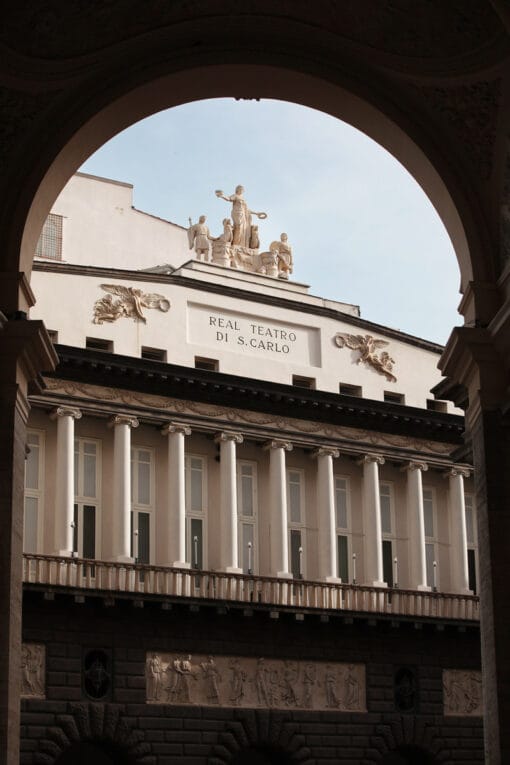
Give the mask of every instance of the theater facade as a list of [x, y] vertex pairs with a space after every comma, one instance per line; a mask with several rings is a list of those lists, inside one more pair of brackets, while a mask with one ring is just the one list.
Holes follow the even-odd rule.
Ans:
[[286, 234], [266, 245], [263, 238], [264, 213], [250, 213], [241, 185], [231, 194], [218, 191], [218, 224], [198, 219], [187, 229], [134, 209], [130, 184], [76, 173], [56, 201], [38, 245], [31, 284], [38, 299], [31, 318], [45, 320], [60, 361], [32, 392], [27, 444], [23, 572], [22, 763], [188, 763], [483, 763], [476, 514], [471, 455], [465, 444], [463, 411], [438, 398], [440, 345], [364, 320], [357, 305], [315, 296], [293, 276], [300, 258]]

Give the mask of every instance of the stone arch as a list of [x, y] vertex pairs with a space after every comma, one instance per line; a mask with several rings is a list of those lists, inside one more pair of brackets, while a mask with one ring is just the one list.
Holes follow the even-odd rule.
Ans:
[[[35, 759], [36, 765], [70, 765], [75, 761], [70, 759], [74, 753], [77, 758], [82, 755], [90, 755], [88, 762], [94, 762], [98, 765], [110, 765], [109, 759], [120, 765], [154, 765], [156, 759], [151, 755], [150, 747], [144, 740], [145, 734], [135, 726], [135, 721], [127, 719], [123, 706], [112, 704], [95, 704], [78, 703], [69, 705], [67, 713], [56, 716], [56, 724], [47, 728], [44, 737], [40, 740]], [[95, 750], [101, 755], [104, 761], [92, 759], [90, 754]], [[81, 760], [77, 759], [75, 765], [81, 765]]]

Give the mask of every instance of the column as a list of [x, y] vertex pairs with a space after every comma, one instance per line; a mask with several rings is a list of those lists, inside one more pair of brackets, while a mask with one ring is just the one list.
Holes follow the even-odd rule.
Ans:
[[115, 562], [134, 562], [131, 553], [131, 429], [139, 426], [139, 420], [135, 417], [124, 415], [114, 415], [108, 425], [114, 429], [113, 472], [112, 480], [113, 486], [112, 531], [112, 557]]
[[163, 544], [163, 565], [179, 568], [190, 568], [190, 563], [186, 561], [186, 538], [185, 489], [185, 436], [191, 435], [191, 429], [188, 425], [171, 422], [164, 426], [161, 431], [163, 435], [168, 437], [167, 503], [166, 512], [158, 516], [158, 522]]
[[319, 576], [326, 581], [339, 583], [338, 572], [336, 530], [336, 516], [333, 465], [333, 459], [339, 456], [338, 450], [331, 448], [319, 448], [313, 455], [317, 460], [317, 503], [319, 551]]
[[370, 586], [383, 587], [387, 586], [383, 579], [382, 541], [379, 482], [379, 465], [384, 464], [384, 459], [381, 455], [373, 454], [367, 454], [357, 463], [363, 465], [363, 501], [365, 552], [365, 580]]
[[464, 478], [469, 478], [470, 470], [455, 465], [445, 475], [449, 480], [449, 502], [451, 517], [451, 547], [450, 558], [452, 566], [452, 591], [462, 594], [473, 594], [469, 588], [469, 583], [466, 524], [464, 494]]
[[220, 569], [230, 573], [243, 573], [239, 567], [238, 550], [237, 484], [236, 459], [236, 445], [244, 442], [241, 434], [230, 432], [223, 432], [217, 436], [215, 440], [220, 446], [220, 514], [221, 538]]
[[411, 462], [400, 469], [407, 472], [407, 506], [409, 529], [409, 549], [411, 588], [426, 592], [431, 589], [427, 582], [424, 517], [422, 481], [422, 473], [427, 470], [427, 465], [420, 462]]
[[290, 579], [292, 575], [289, 570], [288, 537], [288, 524], [285, 453], [293, 448], [291, 443], [283, 440], [272, 440], [263, 447], [268, 450], [270, 455], [269, 474], [269, 500], [270, 522], [270, 545], [271, 575]]
[[51, 411], [50, 418], [57, 421], [56, 472], [54, 531], [54, 553], [59, 556], [71, 556], [74, 549], [73, 543], [75, 478], [74, 473], [74, 421], [81, 418], [82, 414], [78, 408], [62, 406]]

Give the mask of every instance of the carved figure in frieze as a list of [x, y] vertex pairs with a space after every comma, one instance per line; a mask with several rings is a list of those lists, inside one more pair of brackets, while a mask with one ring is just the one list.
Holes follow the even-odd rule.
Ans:
[[341, 333], [335, 334], [335, 343], [339, 348], [347, 347], [353, 350], [359, 351], [359, 356], [356, 362], [358, 364], [364, 363], [370, 366], [380, 374], [384, 375], [390, 382], [396, 382], [397, 379], [393, 373], [394, 360], [386, 350], [378, 356], [378, 350], [388, 345], [387, 341], [377, 339], [369, 335], [353, 335]]
[[187, 703], [191, 703], [190, 686], [190, 679], [196, 679], [196, 674], [192, 665], [191, 655], [188, 655], [183, 658], [174, 660], [173, 665], [173, 669], [176, 674], [176, 681], [171, 692], [175, 700]]
[[355, 673], [355, 669], [353, 665], [349, 665], [344, 676], [344, 707], [349, 710], [359, 708], [360, 700], [360, 688], [358, 680]]
[[[164, 295], [153, 293], [144, 293], [140, 288], [126, 287], [122, 285], [100, 284], [101, 288], [110, 294], [95, 301], [93, 323], [100, 324], [107, 322], [113, 322], [120, 318], [129, 318], [146, 323], [146, 319], [143, 313], [143, 308], [157, 309], [166, 313], [170, 307], [170, 302]], [[119, 300], [113, 300], [112, 295], [118, 296]]]
[[250, 241], [252, 214], [261, 219], [267, 218], [267, 214], [262, 212], [257, 212], [250, 210], [243, 196], [244, 190], [243, 185], [238, 185], [235, 190], [234, 194], [226, 197], [221, 189], [216, 191], [216, 196], [228, 202], [232, 202], [232, 208], [231, 217], [233, 221], [233, 235], [232, 244], [244, 247], [250, 247]]
[[472, 715], [481, 714], [482, 697], [481, 674], [477, 672], [454, 670], [447, 670], [443, 672], [443, 681], [445, 713], [455, 715]]
[[43, 675], [44, 669], [44, 645], [22, 644], [21, 659], [21, 677], [22, 681], [21, 696], [29, 696], [44, 697], [44, 679]]
[[242, 700], [245, 694], [244, 686], [247, 678], [247, 674], [241, 667], [237, 658], [232, 658], [230, 662], [231, 677], [230, 682], [230, 700], [232, 704], [236, 706], [242, 703]]
[[162, 688], [162, 679], [163, 667], [159, 656], [155, 652], [147, 658], [146, 665], [147, 691], [147, 699], [157, 701], [160, 696], [160, 691]]
[[267, 673], [267, 669], [265, 663], [264, 658], [259, 658], [257, 664], [255, 679], [255, 683], [257, 694], [259, 704], [266, 707], [270, 706], [270, 695], [268, 690]]
[[219, 687], [220, 675], [218, 669], [212, 656], [209, 656], [206, 662], [201, 663], [201, 669], [207, 684], [207, 689], [206, 693], [207, 699], [210, 703], [220, 704], [220, 696]]
[[329, 664], [326, 669], [324, 680], [325, 681], [326, 705], [329, 708], [338, 708], [340, 702], [337, 693], [337, 678], [335, 670]]
[[270, 706], [277, 707], [281, 699], [281, 692], [282, 684], [278, 667], [273, 665], [268, 668], [269, 687], [268, 685]]
[[285, 663], [283, 675], [282, 692], [282, 699], [287, 706], [296, 706], [299, 704], [295, 686], [299, 678], [299, 667], [294, 663], [287, 661]]
[[212, 242], [212, 237], [206, 224], [206, 215], [200, 215], [198, 223], [193, 224], [190, 217], [189, 219], [188, 240], [190, 250], [194, 248], [198, 261], [202, 257], [206, 263], [209, 259], [210, 240]]
[[292, 249], [288, 242], [288, 236], [286, 233], [282, 233], [279, 241], [273, 241], [270, 246], [270, 252], [275, 253], [277, 257], [278, 277], [288, 279], [293, 270], [293, 266]]
[[313, 707], [313, 689], [317, 680], [317, 670], [315, 665], [311, 664], [307, 664], [304, 669], [302, 682], [303, 684], [303, 705], [306, 707]]

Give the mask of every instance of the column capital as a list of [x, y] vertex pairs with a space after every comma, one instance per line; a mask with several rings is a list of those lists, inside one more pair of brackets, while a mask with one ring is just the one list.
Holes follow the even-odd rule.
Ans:
[[283, 449], [286, 451], [293, 451], [293, 446], [291, 442], [283, 440], [275, 439], [276, 440], [271, 440], [267, 442], [263, 445], [263, 450], [270, 450]]
[[170, 435], [174, 433], [180, 433], [186, 436], [190, 435], [192, 431], [190, 426], [186, 424], [174, 422], [170, 422], [161, 427], [161, 435], [165, 436]]
[[339, 450], [333, 447], [326, 446], [324, 447], [320, 447], [313, 451], [311, 456], [314, 458], [325, 457], [338, 458], [340, 454]]
[[460, 476], [464, 478], [469, 478], [472, 472], [472, 468], [466, 466], [454, 465], [448, 469], [444, 472], [443, 476], [446, 478]]
[[228, 431], [224, 431], [217, 434], [214, 439], [215, 443], [218, 443], [232, 441], [237, 444], [242, 444], [244, 439], [242, 434], [235, 432]]
[[82, 416], [82, 412], [78, 408], [67, 406], [59, 406], [50, 411], [50, 419], [55, 420], [61, 417], [71, 417], [74, 419], [80, 419]]
[[108, 427], [114, 427], [118, 425], [127, 425], [131, 428], [135, 428], [139, 426], [139, 421], [136, 417], [125, 414], [120, 414], [118, 415], [112, 415], [108, 422]]
[[409, 472], [418, 471], [425, 472], [428, 470], [428, 466], [426, 463], [418, 461], [411, 461], [401, 466], [400, 470], [403, 472]]
[[378, 454], [369, 453], [361, 457], [356, 461], [358, 465], [362, 465], [371, 463], [375, 463], [379, 465], [385, 464], [385, 459], [382, 455]]

